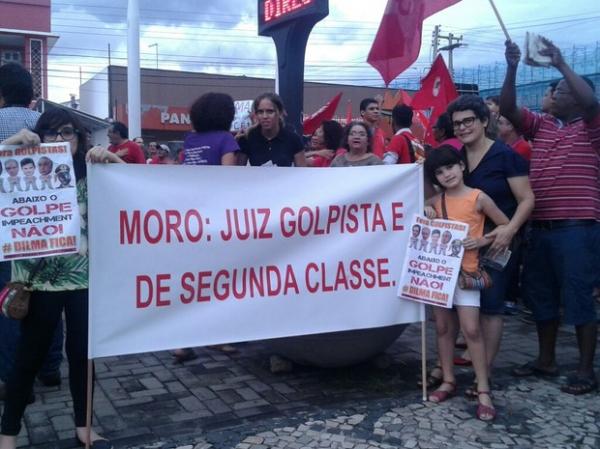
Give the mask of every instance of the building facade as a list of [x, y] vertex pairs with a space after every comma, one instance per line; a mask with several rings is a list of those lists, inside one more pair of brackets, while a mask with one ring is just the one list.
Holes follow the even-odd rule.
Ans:
[[21, 64], [32, 73], [34, 88], [34, 99], [46, 98], [48, 93], [48, 72], [47, 67], [48, 53], [59, 37], [51, 33], [51, 0], [0, 0], [0, 65], [12, 62]]
[[[142, 133], [146, 140], [168, 141], [181, 140], [186, 132], [190, 131], [189, 108], [196, 98], [207, 92], [224, 92], [232, 96], [234, 100], [252, 100], [261, 93], [274, 91], [274, 79], [164, 70], [148, 69], [143, 68], [141, 74]], [[110, 118], [127, 123], [127, 67], [109, 66], [82, 85], [80, 89], [80, 109], [85, 112], [103, 118]], [[322, 83], [304, 82], [304, 113], [310, 116], [340, 92], [344, 93], [336, 111], [336, 119], [345, 119], [350, 105], [353, 118], [359, 119], [359, 104], [362, 99], [385, 94], [386, 89], [379, 88]]]

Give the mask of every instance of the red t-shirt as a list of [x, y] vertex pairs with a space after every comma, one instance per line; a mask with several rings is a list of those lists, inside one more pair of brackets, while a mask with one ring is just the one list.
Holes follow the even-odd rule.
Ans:
[[108, 147], [108, 151], [115, 153], [126, 148], [128, 153], [120, 158], [127, 163], [145, 164], [146, 162], [144, 154], [142, 150], [139, 145], [132, 141], [128, 140], [119, 145], [111, 145]]
[[372, 148], [372, 153], [382, 160], [385, 152], [385, 134], [381, 128], [375, 128], [373, 133]]
[[525, 139], [521, 138], [519, 138], [519, 139], [512, 143], [511, 146], [515, 152], [516, 152], [522, 156], [522, 157], [528, 161], [530, 161], [531, 157], [531, 146]]
[[412, 163], [410, 153], [410, 149], [406, 138], [418, 144], [418, 140], [416, 139], [408, 128], [406, 128], [399, 131], [393, 136], [391, 141], [386, 150], [386, 152], [396, 153], [398, 157], [396, 163], [401, 164], [408, 164]]

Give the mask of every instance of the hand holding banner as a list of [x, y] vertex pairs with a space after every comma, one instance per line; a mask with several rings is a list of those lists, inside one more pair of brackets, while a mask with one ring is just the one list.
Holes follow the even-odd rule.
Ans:
[[68, 145], [64, 143], [54, 143], [31, 147], [0, 146], [0, 162], [6, 173], [0, 180], [0, 234], [1, 260], [11, 260], [59, 255], [78, 252], [80, 244], [80, 218], [72, 157]]

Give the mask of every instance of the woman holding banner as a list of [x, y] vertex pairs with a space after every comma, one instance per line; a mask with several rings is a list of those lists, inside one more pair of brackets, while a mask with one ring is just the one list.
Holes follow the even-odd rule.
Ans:
[[302, 141], [300, 137], [292, 130], [287, 128], [284, 123], [285, 110], [282, 99], [276, 93], [265, 93], [258, 96], [253, 102], [252, 109], [258, 122], [256, 126], [249, 129], [244, 139], [240, 139], [240, 152], [238, 156], [238, 165], [245, 165], [249, 162], [253, 166], [290, 166], [305, 167], [306, 163]]
[[513, 253], [508, 263], [502, 271], [489, 268], [494, 286], [481, 292], [481, 321], [485, 342], [489, 374], [499, 349], [503, 328], [504, 303], [511, 277], [517, 274], [519, 257], [516, 253], [519, 248], [518, 242], [520, 230], [529, 217], [534, 205], [534, 195], [531, 189], [528, 176], [529, 169], [528, 163], [508, 146], [500, 141], [495, 141], [486, 136], [486, 132], [490, 119], [490, 111], [481, 97], [474, 95], [464, 95], [452, 102], [447, 111], [452, 119], [455, 135], [463, 144], [462, 156], [466, 166], [465, 183], [468, 187], [480, 189], [490, 197], [510, 220], [508, 224], [499, 226], [485, 236], [494, 239], [490, 247], [490, 251], [501, 253], [510, 248]]
[[[73, 401], [75, 424], [75, 437], [81, 446], [87, 438], [86, 419], [88, 323], [88, 272], [87, 233], [86, 132], [76, 117], [64, 109], [52, 109], [41, 115], [34, 132], [18, 135], [4, 143], [36, 145], [41, 141], [45, 143], [68, 142], [72, 152], [81, 224], [81, 240], [79, 253], [31, 260], [26, 259], [13, 262], [12, 281], [27, 281], [32, 273], [29, 313], [22, 323], [22, 336], [17, 349], [15, 365], [7, 383], [7, 391], [0, 432], [0, 449], [16, 449], [16, 437], [21, 430], [21, 422], [33, 385], [35, 377], [41, 366], [51, 343], [53, 334], [64, 310], [66, 326], [66, 351], [69, 364], [69, 383]], [[123, 163], [119, 157], [100, 147], [95, 147], [88, 152], [87, 161]], [[90, 435], [91, 447], [97, 449], [112, 449], [112, 444], [92, 430]]]
[[[232, 135], [230, 131], [235, 114], [235, 105], [232, 97], [228, 94], [213, 92], [208, 92], [196, 99], [190, 109], [190, 116], [194, 131], [186, 135], [184, 142], [182, 165], [220, 165], [229, 166], [236, 165], [237, 161], [236, 156], [239, 150], [239, 144]], [[178, 348], [173, 352], [174, 364], [181, 364], [196, 359], [197, 355], [192, 348]], [[235, 348], [230, 345], [220, 345], [211, 347], [227, 353], [236, 352]]]

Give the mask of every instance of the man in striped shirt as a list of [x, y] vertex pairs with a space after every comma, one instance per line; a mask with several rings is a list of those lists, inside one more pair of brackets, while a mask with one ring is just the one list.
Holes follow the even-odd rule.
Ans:
[[530, 174], [531, 183], [536, 199], [531, 225], [531, 239], [525, 261], [523, 282], [526, 296], [533, 310], [538, 332], [539, 352], [537, 360], [512, 370], [515, 376], [556, 376], [558, 372], [555, 356], [556, 339], [559, 326], [561, 301], [564, 308], [564, 322], [575, 326], [580, 357], [577, 371], [569, 377], [561, 391], [573, 394], [582, 394], [597, 390], [598, 385], [593, 368], [597, 334], [596, 312], [592, 293], [598, 269], [594, 245], [600, 231], [600, 107], [591, 81], [576, 74], [565, 62], [559, 49], [550, 41], [544, 40], [546, 48], [541, 53], [551, 58], [551, 63], [563, 76], [552, 94], [549, 114], [535, 114], [524, 108], [517, 108], [515, 82], [520, 53], [518, 46], [510, 41], [506, 42], [506, 58], [508, 66], [500, 100], [500, 112], [514, 124], [524, 136], [533, 140]]

